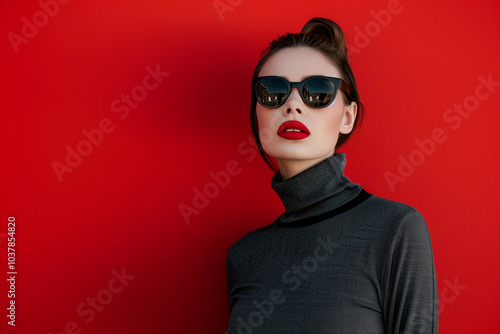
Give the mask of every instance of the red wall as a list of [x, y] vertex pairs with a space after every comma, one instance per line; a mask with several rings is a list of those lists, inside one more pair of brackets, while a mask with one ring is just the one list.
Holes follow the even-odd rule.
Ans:
[[[1, 280], [0, 330], [9, 333], [224, 333], [228, 319], [225, 262], [228, 247], [245, 233], [271, 223], [284, 209], [270, 186], [271, 172], [256, 153], [249, 136], [250, 78], [261, 51], [272, 38], [288, 31], [297, 32], [309, 18], [323, 15], [341, 24], [352, 52], [352, 65], [366, 110], [365, 124], [343, 151], [348, 155], [346, 175], [375, 195], [406, 203], [418, 209], [427, 220], [433, 243], [441, 304], [440, 333], [500, 333], [500, 272], [499, 177], [500, 27], [500, 4], [496, 1], [340, 1], [287, 2], [263, 0], [171, 1], [3, 1], [0, 7], [1, 62], [0, 89], [1, 178], [0, 253], [5, 278], [7, 274], [8, 217], [16, 217], [15, 299], [7, 296], [10, 286]], [[7, 324], [7, 304], [15, 300], [16, 328]], [[229, 170], [229, 181], [218, 185], [212, 177]]]

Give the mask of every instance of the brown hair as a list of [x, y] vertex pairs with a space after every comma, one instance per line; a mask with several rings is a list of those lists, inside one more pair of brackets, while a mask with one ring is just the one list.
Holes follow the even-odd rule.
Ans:
[[[340, 27], [331, 20], [317, 17], [310, 20], [306, 23], [299, 34], [288, 33], [271, 42], [268, 47], [264, 49], [254, 71], [253, 78], [258, 77], [260, 71], [269, 58], [279, 51], [286, 48], [293, 47], [309, 47], [319, 51], [339, 70], [343, 83], [341, 87], [346, 105], [355, 102], [358, 107], [357, 117], [355, 119], [353, 130], [347, 134], [340, 134], [335, 148], [337, 148], [344, 144], [353, 132], [358, 128], [362, 121], [363, 115], [363, 106], [359, 98], [353, 73], [348, 62], [348, 58], [344, 35]], [[258, 130], [258, 122], [256, 112], [256, 99], [252, 87], [251, 110], [251, 126], [253, 135], [261, 155], [267, 164], [274, 172], [278, 172], [278, 168], [264, 150], [261, 143]]]

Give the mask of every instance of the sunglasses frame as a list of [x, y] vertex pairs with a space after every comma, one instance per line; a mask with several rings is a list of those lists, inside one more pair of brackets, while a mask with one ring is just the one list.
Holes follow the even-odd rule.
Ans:
[[[300, 82], [291, 82], [284, 78], [279, 76], [264, 76], [260, 77], [256, 77], [252, 79], [252, 84], [254, 88], [254, 95], [257, 102], [264, 107], [271, 109], [278, 108], [285, 104], [289, 97], [293, 88], [297, 87], [302, 100], [308, 107], [315, 109], [320, 109], [325, 108], [331, 105], [336, 99], [338, 91], [341, 87], [345, 86], [345, 82], [340, 78], [335, 77], [319, 76], [312, 76], [307, 78]], [[306, 100], [303, 94], [303, 88], [305, 84], [309, 81], [314, 79], [325, 79], [331, 82], [335, 86], [334, 94], [332, 102], [327, 105], [319, 107], [311, 106]], [[257, 86], [260, 81], [264, 79], [272, 79], [277, 79], [285, 83], [287, 87], [286, 95], [281, 104], [274, 106], [269, 106], [264, 104], [259, 100], [257, 92]]]

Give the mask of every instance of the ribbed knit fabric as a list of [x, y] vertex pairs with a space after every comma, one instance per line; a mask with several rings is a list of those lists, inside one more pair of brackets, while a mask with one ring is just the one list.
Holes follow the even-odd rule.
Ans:
[[230, 319], [227, 332], [231, 334], [250, 333], [319, 333], [438, 333], [438, 294], [430, 236], [422, 215], [410, 206], [371, 195], [343, 175], [346, 159], [345, 153], [337, 153], [331, 157], [285, 181], [277, 174], [273, 177], [271, 185], [283, 201], [286, 211], [271, 224], [247, 234], [230, 247], [227, 259], [227, 269]]

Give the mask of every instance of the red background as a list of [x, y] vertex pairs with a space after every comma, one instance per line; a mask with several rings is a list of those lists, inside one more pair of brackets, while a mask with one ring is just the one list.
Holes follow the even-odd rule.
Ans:
[[[0, 6], [1, 66], [0, 92], [1, 176], [0, 260], [7, 276], [7, 217], [14, 216], [17, 222], [16, 328], [6, 325], [7, 284], [1, 279], [1, 331], [8, 333], [50, 333], [73, 332], [71, 321], [81, 333], [224, 333], [229, 316], [227, 301], [225, 262], [228, 247], [249, 231], [271, 223], [284, 209], [270, 186], [271, 172], [248, 143], [249, 134], [250, 77], [262, 50], [274, 37], [289, 31], [297, 33], [309, 18], [322, 15], [339, 23], [353, 48], [352, 65], [367, 114], [362, 128], [341, 151], [347, 153], [346, 175], [371, 193], [416, 207], [426, 219], [432, 238], [441, 302], [440, 333], [500, 333], [500, 252], [498, 151], [500, 87], [479, 91], [488, 98], [474, 99], [480, 76], [500, 82], [500, 4], [496, 1], [401, 1], [387, 23], [376, 22], [377, 13], [390, 7], [391, 1], [331, 1], [287, 2], [268, 0], [219, 0], [229, 6], [219, 15], [212, 1], [75, 1], [59, 5], [57, 12], [44, 23], [39, 1], [2, 2]], [[52, 166], [54, 160], [64, 165], [68, 146], [74, 149], [86, 139], [82, 131], [95, 129], [103, 119], [111, 120], [113, 128], [71, 172], [64, 173], [60, 183]], [[126, 117], [112, 111], [111, 104], [123, 94], [138, 93], [148, 68], [158, 67], [169, 74]], [[77, 313], [77, 307], [88, 299], [112, 297], [92, 321]], [[419, 162], [418, 166], [391, 189], [385, 177], [387, 170], [397, 175], [401, 157]], [[429, 139], [434, 128], [441, 128], [447, 139], [428, 154], [419, 153], [415, 140]], [[215, 189], [210, 172], [220, 173], [232, 159], [240, 166], [225, 188]], [[108, 293], [113, 270], [122, 271], [134, 278], [118, 293]], [[186, 221], [178, 206], [193, 206], [196, 191], [208, 190], [211, 195]], [[17, 46], [10, 41], [13, 35], [23, 36], [24, 17], [33, 24], [34, 16], [40, 26], [37, 33]], [[470, 115], [446, 122], [447, 109], [469, 102]], [[462, 287], [452, 290], [447, 286], [454, 282]]]

